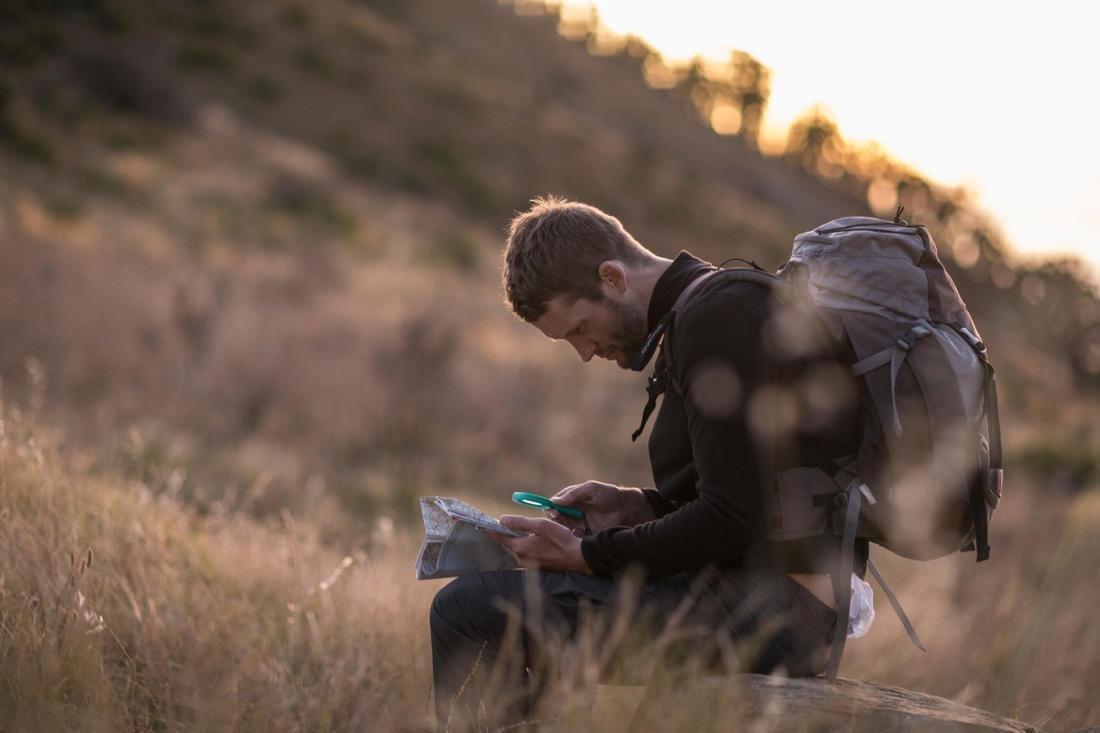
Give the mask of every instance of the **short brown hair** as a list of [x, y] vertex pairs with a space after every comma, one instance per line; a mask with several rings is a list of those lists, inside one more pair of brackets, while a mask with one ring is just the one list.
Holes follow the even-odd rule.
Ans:
[[533, 199], [528, 210], [515, 216], [510, 223], [505, 251], [503, 280], [507, 298], [514, 312], [526, 321], [533, 322], [545, 314], [549, 300], [563, 294], [574, 300], [582, 297], [598, 301], [602, 299], [598, 270], [600, 264], [608, 260], [619, 260], [632, 266], [644, 262], [651, 254], [626, 231], [618, 219], [590, 205], [550, 196]]

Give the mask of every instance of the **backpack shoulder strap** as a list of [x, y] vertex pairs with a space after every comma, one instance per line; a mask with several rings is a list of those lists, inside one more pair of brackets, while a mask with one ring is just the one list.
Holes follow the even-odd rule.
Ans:
[[732, 280], [754, 282], [772, 288], [791, 287], [787, 282], [764, 271], [746, 268], [723, 269], [717, 268], [700, 274], [687, 285], [677, 298], [665, 319], [667, 323], [663, 330], [660, 354], [654, 368], [654, 374], [648, 379], [647, 388], [648, 399], [644, 408], [640, 424], [632, 435], [632, 441], [636, 441], [643, 431], [660, 395], [671, 385], [679, 394], [683, 394], [682, 386], [676, 377], [673, 365], [671, 346], [673, 325], [676, 315], [686, 310], [698, 294], [702, 285], [713, 277], [721, 276]]
[[723, 270], [715, 269], [703, 273], [695, 277], [681, 292], [675, 301], [670, 311], [675, 314], [684, 310], [687, 304], [690, 303], [699, 288], [702, 284], [722, 271]]
[[790, 287], [789, 283], [776, 276], [762, 270], [747, 268], [719, 269], [702, 274], [688, 284], [675, 301], [670, 312], [671, 317], [662, 349], [670, 384], [679, 393], [683, 394], [683, 389], [676, 375], [674, 367], [672, 350], [673, 330], [677, 316], [687, 310], [690, 305], [694, 303], [702, 285], [713, 278], [722, 277], [725, 281], [738, 282], [749, 282], [762, 285], [780, 293], [786, 288]]
[[762, 270], [747, 268], [738, 268], [724, 269], [720, 268], [703, 273], [690, 282], [680, 294], [672, 306], [671, 311], [674, 315], [684, 312], [694, 301], [701, 285], [713, 278], [720, 277], [727, 281], [736, 282], [752, 282], [776, 290], [782, 290], [790, 285], [777, 276]]

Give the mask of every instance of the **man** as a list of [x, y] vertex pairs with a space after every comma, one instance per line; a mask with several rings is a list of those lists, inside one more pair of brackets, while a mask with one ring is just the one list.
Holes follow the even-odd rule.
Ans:
[[[511, 222], [505, 251], [504, 288], [514, 312], [549, 338], [568, 342], [585, 363], [598, 356], [626, 369], [643, 370], [662, 331], [673, 356], [670, 373], [663, 353], [657, 356], [657, 382], [677, 385], [665, 390], [648, 444], [655, 488], [637, 489], [590, 480], [561, 490], [552, 500], [585, 511], [583, 522], [551, 512], [546, 518], [501, 517], [503, 525], [529, 533], [526, 537], [499, 539], [531, 573], [509, 571], [462, 576], [438, 592], [430, 612], [437, 715], [441, 723], [454, 716], [474, 715], [494, 667], [499, 681], [519, 683], [538, 662], [541, 636], [549, 628], [565, 639], [576, 633], [584, 607], [598, 614], [631, 613], [660, 627], [671, 619], [701, 631], [686, 643], [689, 653], [716, 658], [719, 647], [740, 649], [734, 666], [744, 671], [816, 674], [823, 668], [834, 621], [828, 577], [803, 575], [792, 578], [777, 569], [767, 535], [768, 498], [777, 468], [806, 458], [792, 447], [801, 416], [789, 380], [805, 369], [806, 349], [781, 348], [771, 291], [767, 286], [712, 277], [697, 287], [690, 305], [670, 323], [672, 305], [691, 282], [716, 268], [683, 251], [673, 260], [657, 256], [638, 243], [614, 217], [586, 204], [541, 198]], [[851, 415], [835, 409], [829, 420], [817, 420], [819, 437]], [[641, 587], [616, 584], [630, 569], [642, 572]], [[518, 639], [515, 655], [508, 661], [504, 649], [509, 634]]]

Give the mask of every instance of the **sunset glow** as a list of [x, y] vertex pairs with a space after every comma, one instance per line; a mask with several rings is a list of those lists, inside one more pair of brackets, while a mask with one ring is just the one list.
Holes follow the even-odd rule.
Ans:
[[[603, 25], [615, 33], [639, 35], [669, 59], [686, 59], [696, 54], [725, 60], [733, 48], [750, 52], [772, 71], [772, 91], [765, 120], [765, 135], [782, 140], [788, 125], [814, 103], [824, 103], [848, 140], [880, 142], [892, 155], [946, 186], [966, 186], [1003, 225], [1007, 240], [1024, 256], [1074, 253], [1100, 269], [1100, 147], [1095, 132], [1100, 105], [1089, 75], [1100, 68], [1100, 50], [1087, 6], [1068, 2], [1045, 3], [1041, 6], [932, 1], [914, 7], [859, 0], [838, 5], [790, 0], [752, 5], [689, 0], [673, 4], [648, 0], [598, 0], [590, 4], [571, 3], [569, 9], [595, 6]], [[734, 130], [739, 121], [726, 110], [711, 118], [717, 129]]]

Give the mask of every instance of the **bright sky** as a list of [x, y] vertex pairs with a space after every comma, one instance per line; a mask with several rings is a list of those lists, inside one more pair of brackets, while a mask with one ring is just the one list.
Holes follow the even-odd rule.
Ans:
[[945, 185], [964, 184], [978, 193], [980, 203], [1001, 222], [1010, 243], [1024, 256], [1069, 253], [1084, 256], [1100, 274], [1100, 97], [1096, 76], [1100, 71], [1099, 11], [1091, 3], [1055, 0], [1039, 3], [1014, 3], [971, 0], [930, 0], [907, 4], [868, 0], [766, 0], [751, 4], [720, 0], [593, 0], [597, 8], [603, 23], [614, 32], [638, 34], [668, 58], [684, 59], [696, 54], [724, 60], [732, 48], [748, 51], [774, 72], [766, 125], [784, 127], [814, 103], [825, 103], [848, 140], [880, 142], [892, 155]]

